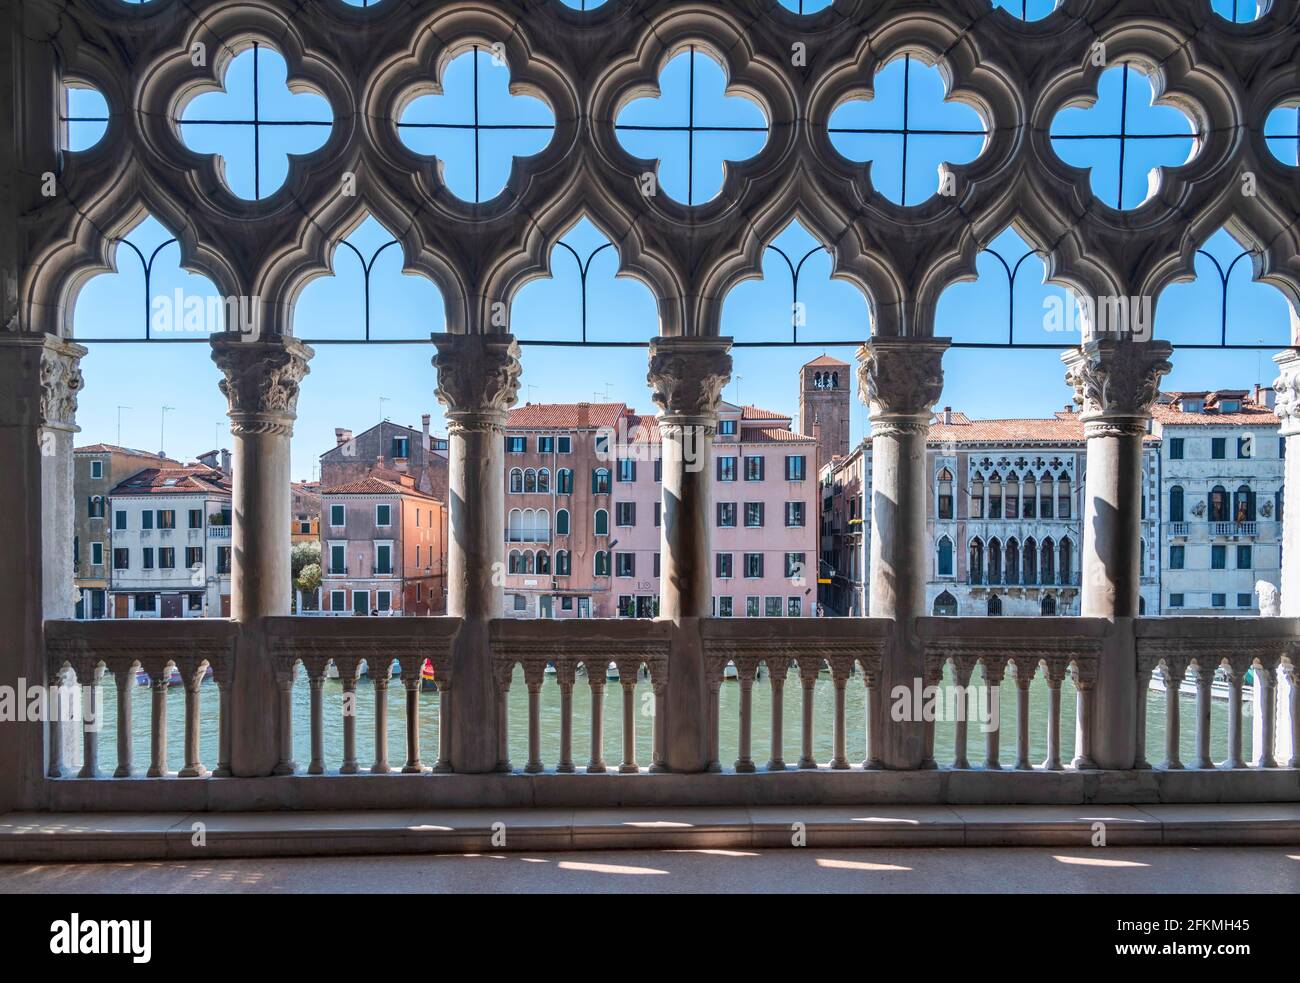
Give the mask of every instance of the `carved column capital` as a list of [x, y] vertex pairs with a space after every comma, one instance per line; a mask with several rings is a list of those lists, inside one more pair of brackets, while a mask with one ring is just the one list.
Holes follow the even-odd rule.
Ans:
[[728, 337], [674, 337], [661, 336], [652, 339], [649, 349], [649, 366], [647, 380], [652, 392], [652, 400], [662, 411], [660, 427], [687, 426], [715, 427], [718, 406], [723, 388], [731, 377], [732, 361], [730, 353], [732, 339]]
[[444, 334], [431, 336], [438, 353], [432, 358], [439, 380], [434, 394], [445, 407], [450, 435], [469, 432], [503, 432], [509, 408], [516, 402], [522, 366], [519, 345], [510, 334]]
[[1289, 348], [1272, 357], [1279, 368], [1279, 375], [1273, 384], [1276, 396], [1274, 411], [1280, 422], [1280, 436], [1300, 435], [1300, 348]]
[[89, 349], [70, 341], [47, 336], [41, 349], [40, 370], [40, 425], [45, 428], [76, 432], [80, 429], [76, 424], [78, 393], [85, 386], [79, 363]]
[[927, 435], [933, 406], [940, 397], [943, 385], [942, 358], [951, 341], [945, 338], [877, 337], [863, 345], [857, 353], [858, 394], [861, 401], [868, 406], [873, 436]]
[[1095, 338], [1061, 355], [1067, 367], [1066, 382], [1075, 389], [1075, 402], [1080, 405], [1086, 437], [1119, 436], [1138, 436], [1145, 434], [1152, 407], [1158, 396], [1160, 378], [1170, 372], [1171, 344], [1161, 341], [1138, 341], [1125, 337]]
[[300, 383], [309, 371], [308, 363], [315, 353], [312, 348], [288, 336], [271, 340], [253, 339], [236, 331], [212, 335], [212, 357], [224, 376], [219, 386], [228, 401], [232, 433], [236, 435], [270, 434], [292, 436]]

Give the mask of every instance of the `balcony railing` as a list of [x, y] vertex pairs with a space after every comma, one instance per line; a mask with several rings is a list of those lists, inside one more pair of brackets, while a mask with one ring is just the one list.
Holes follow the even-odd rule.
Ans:
[[1247, 522], [1210, 522], [1210, 532], [1212, 536], [1246, 536], [1253, 537], [1258, 535], [1258, 522], [1251, 521]]
[[1036, 574], [1003, 574], [993, 575], [981, 573], [968, 573], [968, 584], [972, 586], [1004, 587], [1031, 586], [1047, 587], [1054, 586], [1078, 586], [1080, 582], [1080, 573], [1074, 572], [1040, 576]]
[[1190, 530], [1190, 524], [1187, 522], [1171, 522], [1169, 525], [1169, 535], [1176, 537], [1188, 537]]
[[506, 534], [506, 543], [549, 543], [551, 539], [551, 527], [529, 527], [509, 529]]
[[[1103, 727], [1132, 727], [1138, 766], [1116, 773], [1109, 787], [1127, 801], [1284, 798], [1293, 793], [1298, 759], [1275, 762], [1276, 672], [1293, 673], [1300, 621], [1277, 618], [1142, 618], [1128, 630], [1102, 618], [919, 618], [914, 621], [916, 693], [909, 672], [886, 680], [886, 660], [896, 629], [890, 619], [704, 619], [697, 630], [662, 621], [494, 619], [487, 627], [496, 715], [497, 770], [536, 776], [550, 791], [496, 784], [490, 775], [460, 775], [439, 784], [453, 769], [451, 722], [457, 713], [476, 714], [473, 692], [456, 699], [456, 640], [469, 625], [456, 618], [366, 618], [276, 617], [261, 620], [252, 631], [225, 619], [47, 622], [47, 664], [55, 693], [80, 685], [86, 706], [96, 706], [107, 673], [116, 693], [116, 767], [110, 780], [98, 768], [100, 727], [85, 727], [81, 768], [63, 767], [67, 721], [49, 727], [51, 807], [74, 809], [391, 807], [437, 802], [573, 803], [585, 798], [561, 776], [607, 774], [605, 691], [614, 684], [622, 693], [616, 716], [619, 775], [665, 771], [667, 742], [691, 730], [670, 719], [665, 700], [673, 675], [708, 694], [701, 727], [710, 772], [759, 773], [777, 784], [768, 792], [707, 774], [670, 776], [668, 785], [619, 785], [610, 802], [721, 802], [738, 795], [746, 801], [861, 801], [904, 794], [941, 801], [952, 795], [1050, 802], [1085, 795], [1084, 784], [1054, 785], [1040, 772], [1080, 773], [1095, 768], [1095, 744]], [[266, 779], [230, 778], [237, 667], [255, 645], [266, 655], [267, 678], [240, 684], [273, 688], [279, 763]], [[883, 750], [916, 707], [924, 714], [930, 692], [956, 716], [924, 717], [930, 770], [902, 774], [879, 770]], [[1135, 711], [1106, 709], [1107, 689], [1096, 685], [1104, 654], [1115, 646], [1136, 646]], [[1196, 682], [1194, 773], [1182, 771], [1180, 695], [1176, 684], [1148, 698], [1147, 687], [1156, 667], [1168, 682]], [[184, 755], [178, 770], [169, 766], [168, 694], [182, 686]], [[143, 672], [150, 688], [147, 763], [142, 770], [132, 703]], [[1153, 741], [1165, 743], [1164, 763], [1156, 778], [1146, 778], [1147, 699], [1165, 700], [1164, 712], [1151, 723]], [[1249, 671], [1259, 715], [1251, 760], [1244, 754], [1242, 695]], [[791, 761], [784, 730], [787, 683], [798, 688], [797, 758]], [[437, 754], [429, 767], [421, 747], [422, 693], [428, 714], [437, 710]], [[405, 753], [400, 766], [390, 761], [389, 718], [404, 711]], [[335, 785], [362, 772], [432, 783]], [[1231, 697], [1225, 710], [1210, 704], [1214, 672], [1227, 673]], [[511, 759], [511, 733], [526, 725], [527, 755], [520, 768]], [[1217, 766], [1212, 759], [1212, 718], [1222, 741], [1225, 714], [1227, 757]], [[988, 785], [1004, 766], [1039, 784]], [[200, 755], [200, 734], [216, 733], [215, 768]], [[982, 761], [971, 767], [972, 720], [983, 737]], [[941, 775], [970, 770], [973, 784], [949, 786]], [[294, 734], [311, 743], [307, 762], [294, 760]], [[375, 731], [364, 753], [357, 733], [359, 716]], [[755, 757], [755, 734], [765, 722], [766, 763]], [[392, 709], [388, 690], [397, 681], [405, 694]], [[578, 693], [591, 717], [579, 733]], [[1004, 682], [1014, 703], [998, 711]], [[823, 784], [842, 771], [851, 785]], [[1290, 716], [1292, 739], [1300, 742], [1300, 725]]]

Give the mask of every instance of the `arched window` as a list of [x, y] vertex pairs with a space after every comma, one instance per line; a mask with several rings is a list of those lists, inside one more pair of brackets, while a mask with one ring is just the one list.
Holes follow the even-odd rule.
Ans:
[[1042, 583], [1047, 584], [1053, 583], [1055, 579], [1055, 544], [1050, 537], [1044, 540], [1041, 547], [1040, 574]]
[[1248, 485], [1243, 484], [1237, 489], [1233, 509], [1233, 521], [1239, 523], [1255, 521], [1255, 495]]
[[1183, 486], [1175, 485], [1170, 489], [1169, 498], [1169, 513], [1171, 522], [1185, 522], [1184, 493]]
[[517, 542], [522, 541], [523, 533], [523, 515], [520, 509], [512, 509], [509, 514], [507, 528], [507, 539], [511, 542]]
[[547, 542], [550, 540], [550, 515], [548, 509], [541, 509], [537, 511], [534, 522], [534, 541]]
[[937, 491], [937, 515], [939, 519], [950, 519], [954, 518], [953, 501], [953, 476], [949, 469], [945, 468], [939, 471]]
[[[1022, 550], [1023, 566], [1023, 582], [1028, 585], [1033, 585], [1037, 583], [1037, 546], [1035, 541], [1032, 537], [1026, 540]], [[1033, 499], [1026, 498], [1026, 504]]]
[[831, 389], [838, 389], [838, 372], [831, 372]]
[[983, 583], [983, 542], [977, 537], [970, 541], [969, 548], [969, 568], [970, 582], [976, 584]]
[[953, 576], [953, 545], [950, 537], [944, 536], [939, 539], [937, 550], [937, 576], [946, 577]]
[[1060, 582], [1067, 585], [1071, 583], [1072, 569], [1072, 544], [1070, 538], [1063, 538], [1059, 547], [1059, 558]]
[[508, 563], [508, 572], [511, 574], [519, 574], [523, 572], [523, 560], [521, 552], [517, 550], [513, 550], [509, 552]]
[[524, 485], [523, 469], [516, 468], [511, 470], [509, 481], [509, 489], [511, 493], [522, 493]]
[[599, 550], [595, 552], [594, 565], [594, 575], [601, 577], [609, 577], [610, 567], [609, 553], [604, 550]]
[[523, 552], [523, 573], [527, 574], [531, 574], [535, 573], [535, 556], [532, 550], [528, 550]]
[[1072, 512], [1071, 482], [1067, 475], [1062, 474], [1057, 480], [1056, 486], [1057, 496], [1057, 504], [1056, 517], [1062, 519], [1070, 519]]
[[1005, 559], [1005, 583], [1010, 584], [1020, 584], [1020, 546], [1015, 538], [1010, 538], [1007, 543], [1004, 553]]
[[604, 468], [598, 468], [593, 470], [592, 475], [592, 494], [609, 494], [610, 490], [610, 473], [608, 469]]
[[1140, 595], [1139, 598], [1139, 615], [1142, 616], [1146, 614], [1146, 605], [1145, 598]]
[[569, 576], [571, 573], [571, 562], [569, 550], [558, 550], [555, 556], [555, 576]]
[[1002, 481], [999, 473], [994, 472], [989, 481], [988, 488], [988, 503], [987, 518], [992, 519], [1002, 519]]
[[1022, 516], [1027, 519], [1036, 518], [1037, 514], [1037, 483], [1035, 477], [1031, 474], [1027, 474], [1024, 479], [1022, 493]]
[[598, 536], [607, 536], [609, 532], [609, 514], [607, 510], [603, 509], [597, 509], [594, 516], [594, 534]]
[[1001, 542], [996, 538], [992, 538], [988, 544], [987, 557], [988, 583], [992, 584], [1001, 583], [1002, 573], [1002, 555]]
[[973, 518], [983, 518], [985, 514], [984, 507], [984, 483], [982, 475], [977, 475], [971, 484], [970, 497], [970, 516]]
[[1002, 603], [1001, 599], [998, 595], [994, 594], [988, 598], [987, 605], [987, 616], [1002, 616]]
[[958, 612], [957, 602], [953, 595], [945, 591], [936, 597], [933, 603], [933, 616], [942, 616], [955, 617]]
[[537, 491], [540, 493], [545, 493], [549, 494], [550, 490], [550, 471], [546, 468], [541, 468], [537, 474]]
[[1041, 475], [1039, 482], [1039, 518], [1048, 519], [1053, 518], [1053, 496], [1054, 484], [1052, 476], [1047, 471]]
[[1050, 594], [1043, 597], [1040, 606], [1040, 612], [1042, 616], [1054, 616], [1057, 612], [1056, 598]]
[[536, 557], [536, 572], [539, 574], [550, 574], [551, 570], [551, 564], [549, 555], [547, 551], [543, 549], [538, 551]]
[[573, 470], [567, 469], [559, 469], [556, 476], [557, 494], [570, 495], [573, 493]]
[[1006, 480], [1004, 491], [1004, 515], [1006, 519], [1019, 519], [1019, 510], [1021, 489], [1019, 476], [1011, 473]]
[[1208, 520], [1214, 522], [1229, 522], [1228, 511], [1228, 498], [1226, 490], [1223, 486], [1215, 486], [1208, 495]]
[[555, 531], [557, 535], [566, 535], [570, 534], [570, 512], [566, 509], [558, 509], [556, 515], [556, 522]]
[[522, 514], [522, 527], [520, 540], [526, 542], [532, 542], [535, 538], [535, 511], [531, 509], [525, 509]]
[[538, 491], [537, 482], [537, 474], [534, 469], [530, 468], [524, 472], [524, 493], [534, 493]]
[[1145, 576], [1146, 558], [1146, 548], [1144, 539], [1140, 539], [1139, 562], [1139, 576]]

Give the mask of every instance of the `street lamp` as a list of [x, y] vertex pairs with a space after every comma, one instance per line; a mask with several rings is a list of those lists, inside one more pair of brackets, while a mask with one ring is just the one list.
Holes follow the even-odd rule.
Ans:
[[160, 415], [160, 454], [165, 457], [165, 416], [166, 412], [175, 410], [172, 406], [162, 405]]

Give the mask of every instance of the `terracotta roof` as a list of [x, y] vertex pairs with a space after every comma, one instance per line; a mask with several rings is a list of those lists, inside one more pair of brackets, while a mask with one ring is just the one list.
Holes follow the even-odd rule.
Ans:
[[138, 449], [103, 443], [93, 444], [75, 448], [73, 453], [118, 453], [140, 457], [153, 458], [161, 464], [168, 464], [179, 467], [181, 462], [161, 456], [157, 453]]
[[775, 412], [754, 406], [750, 405], [743, 406], [742, 420], [787, 420], [791, 419], [790, 415]]
[[[950, 424], [943, 424], [941, 413], [932, 418], [928, 438], [928, 444], [1001, 443], [1031, 443], [1062, 446], [1075, 445], [1082, 447], [1084, 442], [1081, 414], [1060, 412], [1051, 418], [1018, 418], [971, 420], [964, 414], [953, 411]], [[1160, 439], [1152, 434], [1143, 438], [1146, 444], [1158, 443]]]
[[744, 427], [742, 430], [741, 441], [748, 443], [815, 443], [815, 438], [800, 434], [783, 427]]
[[321, 495], [402, 495], [416, 497], [432, 501], [439, 501], [416, 487], [402, 484], [400, 480], [400, 473], [386, 469], [372, 468], [369, 474], [362, 478], [321, 490]]
[[163, 495], [193, 492], [230, 495], [230, 477], [219, 470], [199, 465], [187, 467], [165, 468], [147, 468], [122, 481], [109, 492], [113, 496], [136, 495]]
[[545, 403], [529, 404], [510, 410], [506, 426], [508, 430], [539, 429], [598, 429], [612, 427], [628, 410], [625, 403]]
[[1243, 401], [1241, 411], [1229, 413], [1219, 412], [1185, 412], [1171, 405], [1159, 404], [1153, 407], [1153, 416], [1157, 423], [1163, 426], [1175, 425], [1180, 426], [1226, 426], [1236, 425], [1261, 426], [1278, 426], [1279, 421], [1272, 409], [1252, 403]]
[[828, 366], [848, 367], [849, 363], [833, 358], [827, 355], [823, 355], [811, 361], [806, 363], [803, 367], [817, 366], [815, 367]]

